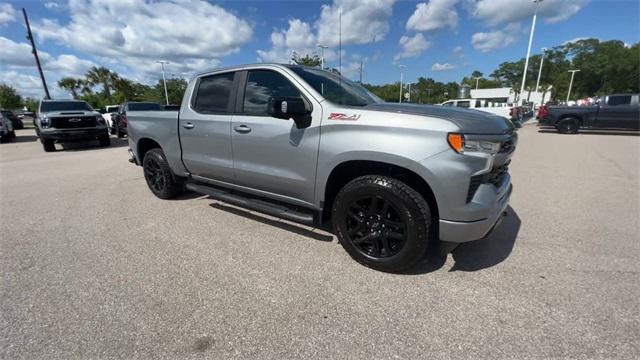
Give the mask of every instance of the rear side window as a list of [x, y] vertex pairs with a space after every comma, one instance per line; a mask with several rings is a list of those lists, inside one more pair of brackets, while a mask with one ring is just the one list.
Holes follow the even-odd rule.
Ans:
[[228, 106], [232, 88], [234, 76], [234, 73], [226, 73], [203, 77], [202, 77], [199, 82], [194, 105], [194, 109], [199, 112], [210, 113], [208, 112], [221, 113], [228, 112]]
[[476, 100], [475, 103], [475, 108], [479, 108], [484, 106], [481, 105], [481, 101], [480, 100]]
[[469, 108], [470, 104], [470, 102], [468, 101], [458, 101], [456, 105], [458, 107]]
[[608, 105], [612, 106], [621, 105], [630, 105], [631, 103], [631, 95], [626, 95], [624, 96], [609, 96], [608, 103]]
[[247, 114], [258, 115], [268, 115], [268, 108], [269, 100], [274, 97], [301, 97], [301, 93], [290, 81], [280, 74], [276, 72], [267, 70], [255, 70], [249, 71], [246, 84], [244, 97], [243, 112]]

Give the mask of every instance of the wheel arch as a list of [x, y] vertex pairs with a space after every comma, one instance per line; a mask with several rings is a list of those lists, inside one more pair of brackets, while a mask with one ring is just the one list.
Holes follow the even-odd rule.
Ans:
[[580, 126], [582, 126], [584, 124], [584, 120], [582, 116], [582, 115], [575, 113], [568, 113], [570, 114], [565, 114], [561, 115], [558, 119], [558, 123], [563, 120], [569, 118], [573, 118], [577, 120], [578, 120]]
[[433, 217], [437, 219], [439, 217], [438, 204], [432, 188], [423, 177], [405, 166], [382, 161], [372, 160], [348, 160], [340, 163], [333, 168], [327, 178], [324, 188], [324, 193], [321, 199], [323, 202], [323, 219], [327, 219], [330, 214], [333, 202], [340, 189], [349, 182], [358, 177], [368, 175], [378, 175], [387, 176], [404, 182], [422, 195], [429, 205]]
[[138, 156], [138, 160], [141, 165], [142, 163], [145, 153], [154, 148], [158, 148], [162, 149], [158, 142], [150, 138], [145, 137], [138, 140], [136, 146], [136, 155]]

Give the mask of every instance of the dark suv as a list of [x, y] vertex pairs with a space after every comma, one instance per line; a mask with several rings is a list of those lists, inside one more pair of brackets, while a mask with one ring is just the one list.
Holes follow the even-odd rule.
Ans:
[[106, 123], [101, 114], [93, 109], [85, 101], [71, 100], [42, 100], [39, 105], [37, 115], [34, 119], [34, 124], [36, 133], [43, 145], [44, 151], [49, 152], [55, 151], [55, 142], [64, 142], [76, 140], [84, 140], [95, 139], [99, 140], [101, 146], [110, 146], [110, 140]]
[[112, 125], [115, 130], [114, 131], [118, 138], [123, 138], [127, 133], [127, 122], [128, 124], [127, 113], [129, 111], [162, 111], [163, 107], [159, 103], [149, 102], [126, 102], [121, 105], [116, 113], [112, 114]]

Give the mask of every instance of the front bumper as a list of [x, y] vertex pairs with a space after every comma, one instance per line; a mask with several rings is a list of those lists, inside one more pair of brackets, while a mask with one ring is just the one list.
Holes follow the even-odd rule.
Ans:
[[509, 202], [513, 187], [509, 182], [507, 191], [499, 198], [491, 209], [487, 218], [481, 220], [466, 222], [454, 221], [439, 219], [439, 237], [441, 241], [456, 243], [460, 243], [478, 240], [484, 238], [492, 232], [500, 223], [502, 219]]
[[79, 140], [95, 139], [104, 136], [108, 136], [108, 132], [105, 126], [98, 128], [74, 129], [65, 130], [57, 129], [44, 129], [40, 130], [40, 138], [44, 140], [66, 141]]

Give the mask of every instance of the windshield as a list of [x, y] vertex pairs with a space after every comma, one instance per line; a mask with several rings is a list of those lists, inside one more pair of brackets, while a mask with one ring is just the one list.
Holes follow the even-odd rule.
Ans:
[[86, 102], [82, 101], [44, 101], [41, 103], [40, 110], [42, 112], [69, 111], [94, 111]]
[[341, 76], [327, 71], [312, 68], [296, 67], [291, 67], [292, 72], [293, 71], [318, 92], [327, 100], [335, 104], [351, 106], [365, 106], [370, 104], [384, 102], [382, 100], [370, 92], [361, 85], [348, 80]]
[[162, 109], [161, 105], [157, 103], [129, 103], [128, 106], [128, 110], [131, 111], [161, 111]]

